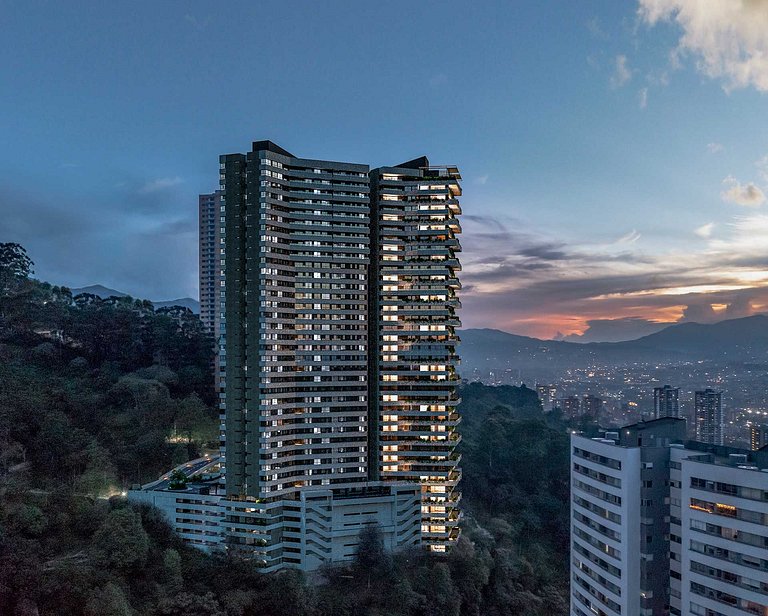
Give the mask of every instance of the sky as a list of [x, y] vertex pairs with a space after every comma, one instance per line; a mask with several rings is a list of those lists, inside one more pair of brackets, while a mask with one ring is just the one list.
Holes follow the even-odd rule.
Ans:
[[197, 295], [197, 195], [218, 187], [218, 154], [247, 151], [254, 140], [269, 139], [301, 157], [388, 165], [425, 154], [436, 164], [458, 164], [463, 175], [463, 326], [490, 327], [525, 335], [583, 341], [633, 338], [676, 321], [709, 322], [768, 310], [768, 0], [437, 1], [153, 2], [53, 2], [4, 0], [0, 10], [0, 241], [21, 242], [35, 262], [37, 278], [74, 287], [97, 284], [156, 300]]

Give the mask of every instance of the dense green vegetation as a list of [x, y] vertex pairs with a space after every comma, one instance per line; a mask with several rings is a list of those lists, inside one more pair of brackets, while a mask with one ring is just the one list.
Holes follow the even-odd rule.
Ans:
[[0, 244], [0, 615], [174, 615], [249, 616], [440, 615], [565, 614], [567, 610], [567, 435], [555, 417], [544, 420], [535, 392], [526, 388], [469, 385], [462, 389], [465, 534], [456, 549], [445, 559], [428, 558], [421, 550], [391, 556], [382, 551], [374, 528], [366, 537], [357, 561], [348, 567], [331, 569], [309, 579], [295, 572], [263, 576], [251, 564], [225, 555], [207, 556], [180, 543], [155, 509], [130, 505], [116, 493], [132, 483], [153, 479], [174, 464], [194, 456], [217, 435], [211, 383], [211, 343], [194, 315], [182, 310], [153, 310], [147, 302], [80, 295], [30, 279], [32, 264], [18, 245]]

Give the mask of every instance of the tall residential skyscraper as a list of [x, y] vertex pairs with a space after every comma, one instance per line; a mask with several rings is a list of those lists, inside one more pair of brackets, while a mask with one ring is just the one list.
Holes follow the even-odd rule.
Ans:
[[369, 294], [368, 321], [371, 326], [369, 350], [373, 372], [370, 391], [369, 452], [379, 451], [378, 457], [369, 455], [369, 479], [420, 482], [422, 486], [422, 540], [434, 551], [442, 551], [458, 537], [459, 457], [455, 450], [458, 443], [457, 347], [459, 270], [458, 253], [460, 177], [457, 167], [432, 165], [423, 157], [394, 167], [382, 167], [371, 172], [372, 261], [369, 279], [378, 286]]
[[658, 387], [654, 388], [654, 418], [657, 419], [665, 417], [679, 418], [679, 388], [673, 388], [667, 384], [662, 387]]
[[697, 441], [710, 444], [723, 445], [723, 424], [724, 422], [722, 404], [722, 392], [708, 388], [704, 391], [695, 391], [694, 417], [695, 423], [695, 436]]
[[[367, 165], [298, 158], [268, 140], [257, 142], [249, 153], [220, 157], [221, 202], [225, 209], [221, 259], [225, 281], [224, 322], [225, 344], [219, 361], [226, 374], [224, 452], [229, 542], [258, 552], [269, 569], [285, 564], [306, 565], [311, 543], [333, 552], [333, 525], [317, 526], [316, 536], [308, 539], [303, 528], [317, 502], [334, 512], [351, 498], [363, 508], [345, 513], [361, 524], [377, 506], [393, 529], [393, 546], [421, 540], [434, 551], [443, 551], [458, 538], [458, 484], [456, 364], [457, 290], [460, 175], [455, 167], [434, 167], [424, 157], [396, 167], [370, 170]], [[415, 540], [403, 505], [413, 491], [420, 493]], [[252, 523], [269, 532], [243, 532]]]
[[222, 271], [220, 263], [220, 230], [223, 225], [223, 214], [221, 210], [221, 193], [217, 191], [210, 194], [199, 194], [199, 288], [200, 318], [208, 332], [214, 336], [214, 340], [218, 341], [220, 330], [220, 302], [223, 291], [222, 280]]

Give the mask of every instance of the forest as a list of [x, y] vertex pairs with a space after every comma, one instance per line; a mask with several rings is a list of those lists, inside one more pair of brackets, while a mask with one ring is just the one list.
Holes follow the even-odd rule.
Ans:
[[348, 566], [329, 568], [311, 576], [291, 571], [267, 575], [227, 553], [207, 555], [181, 543], [156, 509], [129, 504], [122, 493], [133, 484], [146, 482], [218, 443], [212, 372], [213, 343], [194, 314], [182, 308], [154, 309], [149, 302], [127, 298], [102, 299], [34, 280], [33, 263], [19, 244], [0, 244], [0, 615], [126, 615], [277, 616], [430, 615], [451, 616], [524, 614], [529, 616], [567, 614], [568, 589], [568, 426], [556, 416], [544, 413], [534, 390], [524, 387], [490, 387], [475, 382], [461, 387], [464, 535], [448, 557], [432, 558], [420, 550], [392, 555], [383, 551], [374, 528], [367, 533], [355, 561]]

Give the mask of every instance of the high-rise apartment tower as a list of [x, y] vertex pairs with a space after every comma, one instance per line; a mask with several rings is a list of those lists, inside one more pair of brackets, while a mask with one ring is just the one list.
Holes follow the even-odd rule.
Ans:
[[222, 271], [220, 263], [220, 247], [221, 229], [223, 225], [223, 214], [221, 210], [221, 193], [217, 191], [210, 194], [199, 194], [199, 288], [200, 318], [206, 329], [217, 341], [220, 333], [220, 311], [219, 307], [224, 289], [222, 285]]
[[[367, 165], [298, 158], [268, 140], [257, 142], [249, 153], [220, 156], [221, 203], [224, 210], [224, 232], [219, 241], [225, 296], [221, 308], [225, 341], [219, 364], [227, 375], [224, 396], [224, 455], [230, 543], [260, 552], [267, 568], [289, 563], [304, 565], [312, 543], [333, 552], [333, 524], [318, 525], [314, 538], [305, 535], [316, 501], [333, 510], [352, 500], [361, 506], [343, 514], [356, 522], [377, 521], [392, 527], [392, 546], [423, 541], [432, 551], [445, 551], [458, 536], [457, 395], [457, 291], [460, 176], [456, 167], [430, 165], [426, 158], [371, 171]], [[417, 505], [413, 517], [402, 507], [414, 493]], [[252, 523], [267, 531], [254, 533], [242, 530]]]
[[654, 388], [654, 418], [657, 419], [665, 417], [679, 418], [679, 388], [674, 388], [668, 385]]
[[723, 445], [723, 427], [724, 421], [722, 403], [722, 391], [718, 391], [708, 388], [705, 390], [695, 392], [694, 410], [695, 432], [695, 437], [697, 441], [709, 444], [719, 445]]

